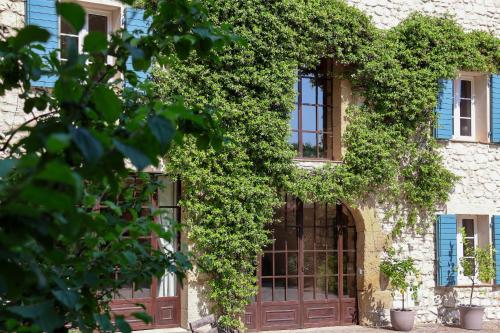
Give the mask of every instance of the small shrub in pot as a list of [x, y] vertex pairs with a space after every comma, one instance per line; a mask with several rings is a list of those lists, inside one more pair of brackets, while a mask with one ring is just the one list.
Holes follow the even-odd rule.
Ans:
[[413, 299], [416, 299], [419, 285], [417, 281], [419, 276], [419, 272], [414, 263], [413, 258], [396, 258], [394, 250], [390, 249], [387, 258], [382, 261], [380, 266], [381, 272], [388, 278], [393, 294], [398, 291], [402, 297], [402, 309], [391, 309], [390, 317], [392, 327], [398, 331], [408, 331], [412, 330], [414, 325], [415, 311], [405, 308], [405, 296], [407, 292], [410, 292]]
[[[465, 241], [463, 249], [463, 255], [460, 259], [460, 265], [462, 269], [462, 274], [471, 280], [471, 288], [469, 300], [469, 304], [459, 306], [460, 318], [461, 327], [465, 329], [480, 330], [482, 326], [484, 311], [484, 307], [475, 305], [473, 303], [473, 297], [475, 288], [478, 282], [489, 283], [494, 279], [496, 274], [495, 269], [494, 255], [494, 250], [491, 245], [483, 248], [479, 247], [475, 247], [469, 243]], [[460, 231], [464, 241], [466, 238], [465, 230], [463, 227]]]

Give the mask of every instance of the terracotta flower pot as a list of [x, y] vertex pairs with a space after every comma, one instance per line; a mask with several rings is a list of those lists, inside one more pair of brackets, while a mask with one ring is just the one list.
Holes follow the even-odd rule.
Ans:
[[460, 320], [460, 324], [462, 328], [470, 330], [481, 330], [482, 326], [484, 311], [484, 307], [478, 306], [459, 306]]
[[391, 324], [394, 330], [401, 331], [410, 331], [413, 329], [416, 312], [411, 310], [407, 310], [391, 309], [390, 314]]

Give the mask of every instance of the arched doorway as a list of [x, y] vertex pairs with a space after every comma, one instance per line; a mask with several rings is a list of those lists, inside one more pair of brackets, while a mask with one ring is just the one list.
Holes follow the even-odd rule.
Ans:
[[287, 194], [285, 206], [277, 212], [281, 222], [272, 226], [273, 243], [265, 249], [259, 264], [258, 279], [260, 290], [254, 306], [253, 328], [260, 330], [289, 329], [353, 324], [357, 322], [356, 297], [357, 292], [356, 281], [356, 229], [354, 220], [348, 209], [343, 204], [305, 203]]

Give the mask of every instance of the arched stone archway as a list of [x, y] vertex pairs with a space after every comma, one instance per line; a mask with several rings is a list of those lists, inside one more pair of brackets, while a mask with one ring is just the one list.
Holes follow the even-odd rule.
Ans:
[[358, 307], [359, 323], [362, 325], [380, 325], [385, 315], [385, 311], [392, 306], [392, 296], [389, 290], [383, 290], [381, 283], [380, 267], [381, 254], [386, 243], [386, 235], [383, 231], [380, 221], [377, 218], [375, 208], [363, 205], [355, 208], [348, 207], [355, 221], [357, 233], [357, 277], [358, 299]]

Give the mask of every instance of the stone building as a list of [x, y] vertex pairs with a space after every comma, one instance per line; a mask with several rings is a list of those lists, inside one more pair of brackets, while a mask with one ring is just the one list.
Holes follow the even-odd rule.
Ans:
[[[259, 294], [247, 310], [244, 319], [247, 327], [258, 330], [327, 326], [357, 323], [374, 325], [385, 324], [390, 306], [399, 304], [401, 299], [393, 298], [381, 277], [379, 266], [385, 238], [392, 230], [394, 223], [384, 217], [384, 208], [366, 204], [355, 208], [342, 205], [304, 204], [289, 196], [286, 205], [280, 212], [285, 224], [276, 228], [274, 245], [264, 250], [259, 269]], [[500, 94], [500, 83], [488, 73], [463, 72], [453, 81], [445, 82], [438, 111], [442, 114], [442, 122], [436, 134], [441, 141], [441, 149], [447, 168], [461, 177], [445, 206], [441, 208], [436, 227], [425, 234], [410, 235], [395, 245], [405, 254], [414, 258], [422, 274], [422, 285], [416, 301], [408, 300], [416, 310], [418, 322], [456, 321], [456, 306], [466, 300], [470, 290], [466, 277], [443, 266], [456, 263], [462, 254], [463, 242], [457, 230], [464, 226], [468, 237], [477, 246], [492, 244], [500, 251], [500, 214], [500, 145], [496, 144], [496, 118], [492, 116], [495, 110], [500, 113], [500, 105], [493, 103], [494, 97]], [[342, 152], [340, 139], [345, 128], [345, 109], [354, 101], [348, 81], [326, 80], [321, 87], [311, 85], [315, 74], [300, 76], [297, 86], [300, 97], [291, 121], [292, 139], [298, 150], [297, 165], [309, 168], [341, 160]], [[87, 26], [79, 36], [60, 25], [54, 10], [54, 0], [0, 0], [0, 24], [4, 34], [12, 33], [12, 28], [21, 27], [27, 22], [48, 27], [55, 34], [53, 48], [64, 47], [62, 40], [76, 40], [79, 44], [85, 31], [104, 29], [107, 33], [124, 25], [142, 25], [118, 0], [78, 0], [87, 10]], [[348, 0], [347, 2], [372, 16], [374, 23], [381, 28], [390, 28], [415, 11], [431, 15], [451, 15], [467, 30], [477, 29], [489, 31], [500, 38], [500, 0]], [[170, 274], [137, 292], [132, 289], [124, 290], [124, 298], [115, 301], [115, 310], [129, 314], [137, 309], [133, 304], [137, 300], [144, 303], [155, 319], [152, 328], [186, 327], [187, 323], [205, 314], [207, 308], [200, 296], [203, 283], [192, 273], [182, 289]], [[0, 99], [0, 141], [12, 127], [24, 122], [27, 117], [15, 90]], [[486, 319], [500, 321], [500, 256], [497, 256], [497, 280], [479, 287], [474, 303], [486, 306]], [[170, 216], [178, 217], [181, 212], [176, 202], [180, 187], [167, 181], [168, 187], [160, 196], [160, 207], [168, 209]], [[333, 110], [326, 124], [319, 126], [311, 121], [296, 122], [307, 107], [322, 115], [325, 110]], [[448, 258], [439, 255], [438, 246], [454, 246], [452, 255]], [[451, 242], [440, 242], [445, 233], [452, 236]], [[316, 140], [320, 135], [329, 138], [320, 146]], [[461, 107], [469, 108], [465, 117], [460, 115]], [[136, 323], [136, 328], [151, 328]]]

